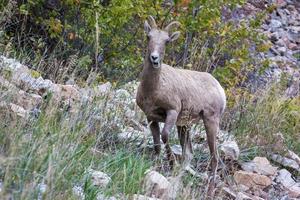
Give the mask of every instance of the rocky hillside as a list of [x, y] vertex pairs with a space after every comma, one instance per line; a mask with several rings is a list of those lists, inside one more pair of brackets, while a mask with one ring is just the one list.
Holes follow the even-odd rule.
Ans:
[[272, 45], [270, 49], [267, 53], [259, 55], [263, 58], [266, 58], [270, 60], [271, 71], [276, 77], [283, 72], [287, 72], [299, 78], [300, 54], [300, 3], [297, 1], [289, 1], [277, 0], [277, 7], [268, 17], [265, 24], [262, 25], [262, 29], [263, 33], [267, 36]]
[[[89, 133], [96, 132], [99, 127], [98, 123], [109, 123], [104, 126], [111, 126], [109, 130], [116, 132], [116, 141], [120, 141], [143, 149], [152, 147], [152, 141], [142, 114], [135, 105], [135, 94], [138, 83], [128, 83], [120, 89], [114, 89], [110, 83], [96, 86], [92, 88], [80, 88], [75, 85], [60, 85], [39, 76], [37, 72], [29, 69], [15, 60], [2, 57], [0, 58], [1, 74], [0, 80], [1, 88], [1, 115], [3, 119], [9, 119], [22, 124], [38, 119], [42, 112], [50, 112], [53, 108], [62, 109], [71, 122], [86, 121], [84, 130]], [[277, 154], [268, 155], [277, 166], [270, 163], [266, 157], [255, 157], [252, 161], [244, 162], [240, 160], [240, 150], [234, 138], [224, 131], [219, 135], [220, 152], [225, 163], [220, 166], [220, 177], [217, 191], [220, 198], [239, 199], [288, 199], [300, 197], [300, 186], [289, 171], [300, 172], [300, 159], [292, 150], [285, 156]], [[182, 180], [184, 174], [170, 174], [167, 178], [159, 173], [166, 173], [165, 170], [158, 172], [150, 168], [143, 179], [145, 196], [138, 194], [132, 196], [133, 199], [169, 199], [173, 199], [183, 192]], [[105, 188], [112, 181], [109, 175], [100, 171], [86, 168], [86, 172], [91, 178], [93, 187]], [[205, 138], [203, 132], [193, 135], [194, 151], [204, 151], [208, 155], [207, 147], [204, 140]], [[196, 171], [189, 167], [186, 173], [196, 177], [200, 177], [203, 184], [207, 179], [207, 172], [205, 167]], [[73, 194], [79, 198], [84, 199], [85, 195], [82, 183], [74, 183]], [[36, 185], [39, 195], [46, 193], [49, 186], [45, 182]], [[101, 193], [97, 195], [97, 199], [124, 199], [123, 194], [118, 194], [113, 197], [106, 198]], [[107, 121], [103, 121], [102, 108], [106, 112], [117, 112]], [[171, 150], [179, 159], [182, 154], [180, 146], [174, 145]], [[2, 162], [1, 167], [5, 171], [6, 164]], [[204, 166], [208, 163], [204, 162], [197, 166]], [[83, 112], [89, 112], [86, 119]], [[3, 154], [1, 160], [8, 159]], [[100, 105], [98, 100], [95, 105], [95, 99], [100, 99]], [[201, 190], [205, 191], [205, 184]], [[44, 109], [47, 102], [47, 110]], [[75, 124], [69, 124], [72, 128]], [[103, 105], [104, 100], [106, 105]]]
[[[0, 55], [0, 199], [95, 199], [99, 200], [130, 199], [140, 200], [169, 199], [203, 199], [207, 188], [209, 155], [205, 133], [202, 125], [192, 127], [192, 135], [194, 158], [190, 167], [181, 170], [180, 163], [183, 154], [174, 130], [171, 140], [173, 154], [176, 156], [178, 164], [172, 172], [168, 167], [164, 151], [156, 161], [152, 158], [153, 146], [152, 138], [144, 116], [135, 103], [135, 96], [138, 82], [134, 81], [117, 88], [109, 82], [99, 85], [80, 87], [75, 84], [57, 84], [41, 76], [39, 72], [31, 69], [14, 59]], [[253, 141], [250, 135], [235, 135], [223, 129], [218, 136], [218, 149], [220, 153], [216, 199], [276, 199], [280, 200], [300, 199], [300, 163], [299, 152], [293, 151], [286, 144], [286, 138], [300, 144], [300, 139], [274, 131], [269, 142], [259, 134], [259, 129], [255, 132], [260, 140]], [[274, 1], [249, 1], [244, 7], [237, 10], [230, 18], [249, 18], [256, 13], [264, 11], [272, 2], [277, 4], [259, 29], [266, 37], [266, 44], [271, 46], [265, 53], [252, 53], [257, 59], [268, 60], [270, 67], [263, 73], [258, 73], [253, 76], [252, 84], [262, 84], [266, 87], [273, 80], [278, 80], [287, 73], [291, 77], [283, 97], [274, 100], [277, 104], [271, 106], [273, 111], [279, 103], [283, 98], [284, 106], [279, 109], [284, 118], [289, 117], [293, 125], [292, 116], [300, 116], [295, 112], [290, 115], [285, 115], [283, 109], [294, 111], [295, 104], [287, 104], [299, 99], [300, 75], [300, 3], [296, 0], [278, 0]], [[242, 117], [229, 120], [242, 124]], [[266, 131], [276, 125], [274, 121], [267, 125]], [[253, 144], [245, 145], [247, 139]], [[258, 123], [253, 129], [261, 128]], [[268, 117], [260, 116], [262, 120]]]

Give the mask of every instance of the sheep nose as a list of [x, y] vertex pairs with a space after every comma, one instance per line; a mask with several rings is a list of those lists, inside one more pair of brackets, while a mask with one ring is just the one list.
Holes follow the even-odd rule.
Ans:
[[151, 55], [151, 57], [154, 61], [158, 59], [158, 56], [156, 55]]
[[157, 52], [153, 52], [152, 54], [151, 52], [151, 58], [152, 62], [157, 62], [159, 59], [159, 54]]

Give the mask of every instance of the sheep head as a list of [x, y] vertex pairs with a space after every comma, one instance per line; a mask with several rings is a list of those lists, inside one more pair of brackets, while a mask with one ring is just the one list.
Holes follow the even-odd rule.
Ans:
[[149, 16], [148, 22], [147, 19], [144, 24], [144, 28], [147, 35], [148, 41], [148, 58], [153, 67], [157, 69], [161, 67], [162, 61], [164, 56], [166, 44], [176, 40], [179, 37], [180, 33], [179, 31], [174, 32], [170, 32], [173, 27], [177, 27], [181, 24], [179, 22], [175, 21], [172, 22], [163, 29], [159, 29], [153, 17]]

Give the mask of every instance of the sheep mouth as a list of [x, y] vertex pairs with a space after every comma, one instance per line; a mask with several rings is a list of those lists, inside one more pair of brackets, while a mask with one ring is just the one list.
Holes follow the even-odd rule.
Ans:
[[160, 67], [159, 62], [152, 62], [154, 68], [159, 68]]

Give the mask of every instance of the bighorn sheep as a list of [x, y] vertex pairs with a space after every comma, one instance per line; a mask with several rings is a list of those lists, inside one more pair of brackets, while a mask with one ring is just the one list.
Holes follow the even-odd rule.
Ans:
[[[144, 61], [144, 66], [141, 75], [141, 81], [138, 89], [136, 101], [138, 105], [146, 115], [147, 119], [150, 123], [150, 127], [154, 142], [155, 153], [160, 154], [160, 135], [165, 144], [167, 155], [172, 165], [172, 154], [171, 149], [168, 143], [168, 136], [172, 128], [176, 125], [178, 130], [178, 135], [183, 152], [184, 159], [184, 163], [189, 163], [192, 158], [192, 149], [191, 140], [189, 134], [189, 125], [203, 119], [206, 131], [209, 148], [211, 155], [211, 167], [213, 180], [215, 176], [218, 162], [217, 157], [216, 140], [216, 136], [219, 130], [219, 126], [220, 118], [226, 106], [226, 98], [224, 90], [216, 79], [208, 73], [181, 69], [176, 69], [168, 65], [162, 63], [165, 51], [166, 44], [175, 40], [179, 37], [181, 32], [177, 31], [171, 34], [171, 28], [179, 26], [179, 22], [172, 22], [162, 30], [158, 28], [153, 17], [150, 16], [148, 21], [145, 21], [144, 28], [148, 38], [148, 43], [147, 52]], [[164, 127], [160, 134], [159, 122], [165, 122]], [[214, 185], [214, 181], [209, 182]]]

